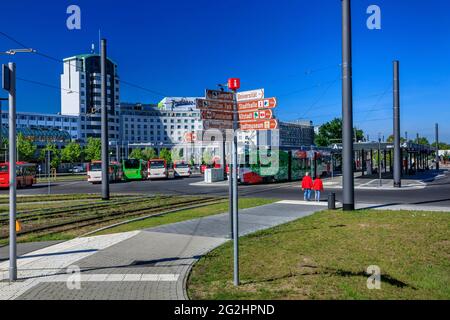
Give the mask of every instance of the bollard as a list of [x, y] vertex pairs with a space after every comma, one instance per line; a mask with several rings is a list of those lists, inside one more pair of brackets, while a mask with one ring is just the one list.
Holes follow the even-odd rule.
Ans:
[[330, 193], [328, 196], [328, 209], [331, 210], [336, 210], [336, 194], [334, 193]]

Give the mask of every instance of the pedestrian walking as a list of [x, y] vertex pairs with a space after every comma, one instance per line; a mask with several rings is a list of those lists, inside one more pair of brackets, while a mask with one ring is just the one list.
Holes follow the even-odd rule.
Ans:
[[306, 201], [310, 201], [311, 199], [311, 191], [313, 187], [313, 181], [311, 177], [309, 172], [306, 172], [306, 175], [303, 177], [302, 182], [302, 190], [304, 193], [304, 200]]
[[319, 178], [321, 177], [318, 177], [314, 180], [313, 185], [313, 189], [315, 193], [315, 200], [318, 202], [320, 202], [321, 194], [324, 190], [323, 181]]

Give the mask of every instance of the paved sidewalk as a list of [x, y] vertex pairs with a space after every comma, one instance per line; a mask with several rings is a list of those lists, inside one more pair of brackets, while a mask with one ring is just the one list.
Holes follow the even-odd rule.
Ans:
[[[185, 288], [187, 277], [192, 266], [200, 257], [229, 240], [227, 238], [230, 228], [227, 213], [183, 222], [140, 231], [105, 236], [77, 239], [25, 255], [19, 261], [20, 277], [26, 281], [10, 284], [6, 282], [0, 283], [0, 299], [89, 300], [99, 299], [106, 300], [154, 300], [173, 299], [178, 300], [187, 299]], [[312, 214], [327, 207], [321, 205], [293, 201], [277, 203], [250, 209], [240, 210], [240, 236], [289, 222]], [[76, 278], [66, 272], [69, 266], [77, 266], [81, 271], [81, 289], [68, 289]], [[0, 265], [3, 270], [7, 269], [7, 261]], [[7, 271], [0, 273], [6, 279]]]

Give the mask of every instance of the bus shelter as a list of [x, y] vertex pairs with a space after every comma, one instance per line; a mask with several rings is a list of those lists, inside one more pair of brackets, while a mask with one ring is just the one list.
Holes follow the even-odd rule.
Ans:
[[[380, 170], [385, 173], [393, 173], [394, 146], [393, 143], [379, 142], [362, 142], [354, 144], [354, 168], [356, 172], [361, 172], [362, 176], [369, 175], [376, 173]], [[430, 169], [430, 161], [433, 159], [432, 154], [434, 150], [431, 146], [418, 144], [411, 142], [401, 144], [402, 175], [413, 175]], [[341, 153], [342, 151], [342, 144], [336, 144], [330, 147], [336, 152]]]

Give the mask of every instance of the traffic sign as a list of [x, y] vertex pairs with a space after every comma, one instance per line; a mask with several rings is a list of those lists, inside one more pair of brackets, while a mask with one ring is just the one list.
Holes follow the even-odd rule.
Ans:
[[256, 89], [258, 90], [245, 91], [237, 93], [237, 101], [240, 102], [255, 100], [260, 100], [265, 98], [264, 91], [264, 89]]
[[272, 110], [258, 110], [260, 111], [240, 112], [239, 115], [239, 120], [242, 121], [264, 120], [270, 120], [273, 118], [273, 114]]
[[206, 99], [209, 100], [231, 101], [234, 101], [234, 94], [231, 92], [227, 92], [216, 90], [211, 90], [207, 89], [205, 95]]
[[233, 103], [234, 102], [219, 101], [213, 100], [197, 99], [197, 108], [201, 110], [210, 110], [225, 111], [232, 112], [234, 108]]
[[278, 121], [276, 120], [260, 120], [256, 121], [242, 122], [240, 124], [240, 129], [244, 131], [265, 130], [274, 130], [278, 128]]
[[277, 99], [275, 98], [267, 98], [269, 99], [264, 99], [245, 102], [238, 103], [238, 111], [255, 111], [261, 109], [272, 109], [276, 107], [277, 105]]
[[204, 120], [216, 120], [229, 121], [233, 121], [233, 112], [228, 111], [219, 111], [212, 109], [208, 109], [206, 110], [201, 110], [201, 118]]
[[197, 141], [197, 134], [193, 132], [186, 132], [184, 136], [184, 138], [185, 142], [190, 143]]

